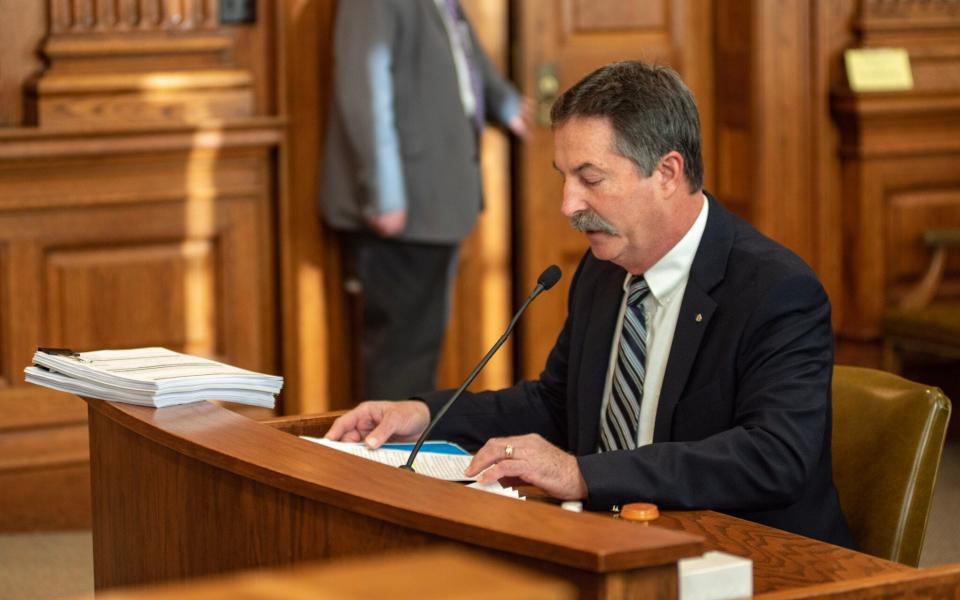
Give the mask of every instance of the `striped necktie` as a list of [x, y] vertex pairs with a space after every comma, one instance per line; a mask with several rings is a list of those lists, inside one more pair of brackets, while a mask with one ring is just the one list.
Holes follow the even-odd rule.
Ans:
[[640, 405], [642, 397], [645, 368], [647, 329], [642, 300], [649, 294], [649, 287], [643, 277], [632, 278], [628, 292], [627, 304], [620, 336], [610, 398], [601, 423], [600, 440], [600, 452], [635, 448], [639, 426]]

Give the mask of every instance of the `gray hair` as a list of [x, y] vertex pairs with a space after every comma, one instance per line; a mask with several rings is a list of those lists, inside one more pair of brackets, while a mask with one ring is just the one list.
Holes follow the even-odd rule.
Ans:
[[678, 151], [684, 160], [684, 174], [691, 192], [699, 191], [703, 184], [703, 167], [699, 116], [692, 94], [675, 71], [667, 67], [650, 65], [636, 61], [624, 61], [605, 66], [591, 73], [560, 96], [551, 109], [552, 126], [555, 130], [573, 117], [599, 117], [608, 119], [614, 131], [616, 151], [634, 162], [645, 177], [649, 177], [662, 157], [671, 151]]

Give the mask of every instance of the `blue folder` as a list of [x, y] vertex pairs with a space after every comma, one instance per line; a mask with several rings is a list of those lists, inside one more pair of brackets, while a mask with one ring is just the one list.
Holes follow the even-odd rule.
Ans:
[[[430, 453], [456, 455], [470, 455], [470, 453], [457, 444], [451, 442], [441, 441], [425, 441], [420, 450], [421, 453]], [[385, 449], [389, 449], [407, 451], [412, 451], [415, 443], [384, 443], [381, 447]]]

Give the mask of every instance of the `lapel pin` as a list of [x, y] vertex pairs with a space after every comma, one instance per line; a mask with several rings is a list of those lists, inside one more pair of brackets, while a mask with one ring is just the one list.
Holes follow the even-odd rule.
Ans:
[[700, 322], [702, 322], [703, 318], [702, 314], [700, 313], [698, 313], [695, 318], [695, 321], [699, 323]]

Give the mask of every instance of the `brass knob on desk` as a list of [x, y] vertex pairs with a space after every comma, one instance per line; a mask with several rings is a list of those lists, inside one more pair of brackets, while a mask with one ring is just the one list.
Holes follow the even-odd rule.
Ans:
[[630, 521], [647, 523], [660, 517], [658, 508], [655, 504], [647, 503], [630, 503], [623, 505], [620, 511], [620, 518], [626, 520]]

